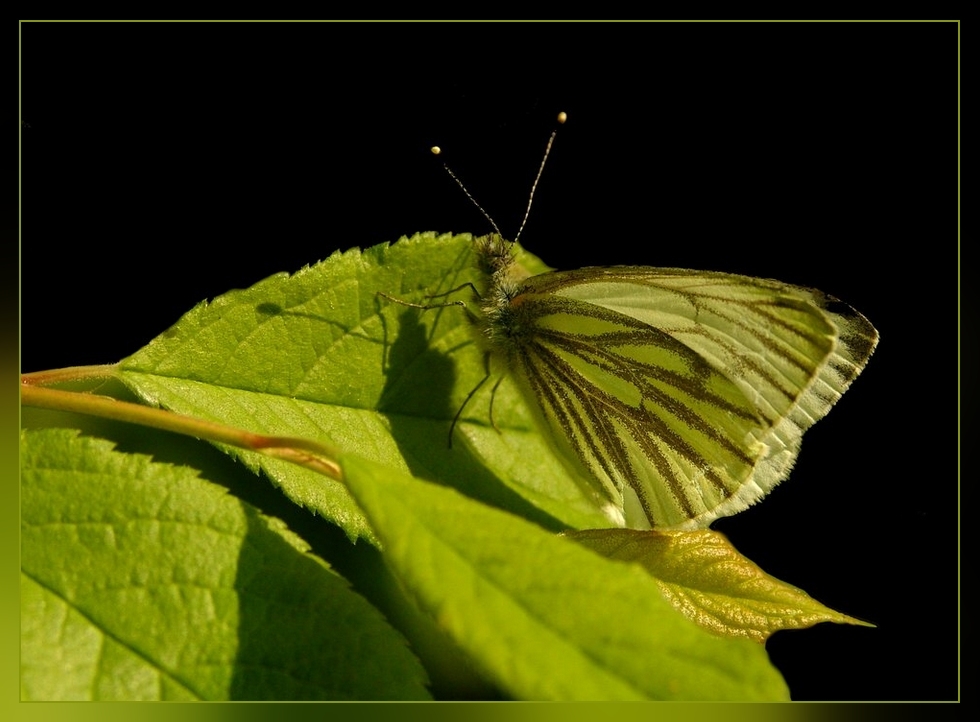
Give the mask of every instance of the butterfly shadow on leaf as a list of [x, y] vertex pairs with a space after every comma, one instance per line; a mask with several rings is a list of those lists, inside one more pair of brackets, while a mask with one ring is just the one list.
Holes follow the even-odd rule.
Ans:
[[[454, 488], [469, 497], [499, 508], [507, 510], [554, 530], [562, 529], [562, 525], [506, 487], [464, 443], [449, 444], [449, 429], [459, 409], [455, 405], [453, 392], [458, 380], [457, 363], [471, 362], [465, 353], [459, 362], [452, 352], [448, 354], [431, 346], [430, 329], [422, 321], [421, 313], [466, 313], [461, 309], [433, 309], [426, 311], [405, 307], [399, 314], [395, 324], [386, 323], [385, 335], [389, 342], [384, 373], [385, 383], [377, 409], [388, 421], [392, 436], [413, 475]], [[468, 335], [458, 348], [471, 347], [472, 341]]]

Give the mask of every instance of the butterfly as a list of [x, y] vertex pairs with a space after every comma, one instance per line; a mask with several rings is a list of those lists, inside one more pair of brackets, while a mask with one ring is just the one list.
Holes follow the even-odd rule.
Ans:
[[628, 527], [686, 530], [706, 527], [715, 519], [737, 513], [760, 499], [788, 476], [799, 452], [803, 432], [828, 412], [866, 365], [879, 339], [873, 324], [853, 308], [817, 290], [742, 275], [671, 268], [621, 266], [530, 274], [516, 261], [517, 247], [497, 232], [475, 239], [475, 253], [486, 280], [475, 321], [478, 341], [490, 358], [501, 361], [531, 406], [539, 426], [560, 458], [578, 477], [587, 479], [607, 509], [622, 510], [618, 521]]

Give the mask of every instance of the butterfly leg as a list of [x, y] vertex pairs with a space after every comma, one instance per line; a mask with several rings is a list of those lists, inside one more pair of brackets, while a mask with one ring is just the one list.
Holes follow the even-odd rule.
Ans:
[[[491, 393], [491, 397], [489, 405], [489, 416], [492, 427], [496, 430], [498, 434], [502, 433], [498, 426], [496, 425], [493, 413], [493, 405], [497, 390], [504, 379], [504, 375], [501, 375], [494, 385]], [[487, 378], [490, 374], [489, 362], [490, 354], [486, 354], [486, 366]]]
[[[448, 440], [449, 448], [452, 448], [452, 440], [453, 432], [465, 408], [476, 393], [490, 377], [490, 354], [486, 353], [484, 358], [485, 364], [485, 375], [469, 393], [461, 405], [454, 417], [450, 427]], [[491, 423], [493, 423], [492, 418], [492, 399], [491, 402]], [[493, 391], [496, 392], [496, 384]]]

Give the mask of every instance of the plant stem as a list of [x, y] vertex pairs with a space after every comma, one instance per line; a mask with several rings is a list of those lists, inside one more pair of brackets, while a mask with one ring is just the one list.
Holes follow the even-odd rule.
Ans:
[[325, 445], [308, 439], [259, 434], [222, 424], [95, 394], [46, 388], [42, 384], [89, 378], [105, 378], [114, 375], [115, 366], [91, 366], [70, 368], [22, 375], [21, 400], [24, 405], [55, 410], [68, 411], [128, 422], [229, 445], [289, 461], [313, 470], [336, 480], [342, 481], [337, 452]]
[[46, 386], [59, 383], [92, 379], [105, 379], [114, 378], [118, 369], [118, 364], [79, 366], [21, 374], [22, 386]]

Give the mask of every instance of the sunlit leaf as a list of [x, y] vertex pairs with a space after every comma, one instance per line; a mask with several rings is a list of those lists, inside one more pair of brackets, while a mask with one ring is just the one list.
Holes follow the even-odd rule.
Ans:
[[346, 482], [383, 543], [388, 565], [423, 611], [430, 615], [498, 686], [515, 698], [579, 700], [620, 699], [788, 699], [786, 686], [760, 646], [747, 640], [725, 639], [706, 632], [676, 612], [662, 596], [655, 581], [637, 566], [608, 560], [517, 517], [473, 501], [447, 488], [425, 482], [351, 455], [342, 460]]
[[773, 633], [782, 629], [799, 629], [823, 622], [833, 622], [871, 626], [866, 623], [835, 611], [821, 604], [801, 590], [772, 577], [734, 549], [723, 535], [709, 530], [686, 532], [663, 532], [620, 529], [569, 531], [566, 536], [611, 559], [634, 562], [643, 566], [657, 582], [664, 596], [684, 615], [701, 626], [717, 634], [732, 637], [746, 637], [762, 643]]
[[[483, 376], [483, 358], [474, 341], [472, 324], [464, 311], [456, 307], [420, 311], [380, 298], [379, 292], [415, 303], [478, 279], [471, 237], [424, 234], [393, 244], [335, 254], [325, 261], [291, 275], [279, 273], [246, 290], [232, 291], [192, 309], [178, 323], [121, 364], [120, 377], [147, 403], [258, 432], [315, 439], [357, 452], [383, 464], [453, 486], [474, 497], [511, 510], [555, 528], [608, 526], [582, 479], [573, 480], [535, 429], [524, 401], [508, 382], [496, 391], [493, 416], [500, 433], [489, 424], [489, 384], [468, 405], [452, 450], [448, 444], [451, 421]], [[353, 538], [373, 538], [371, 530], [342, 485], [286, 463], [231, 449], [251, 467], [263, 469], [291, 499], [340, 525]], [[539, 261], [525, 256], [526, 264], [544, 270]]]
[[186, 468], [153, 462], [146, 456], [116, 452], [108, 442], [59, 428], [22, 433], [21, 697], [29, 700], [424, 699], [426, 675], [398, 632], [278, 520], [267, 517]]

